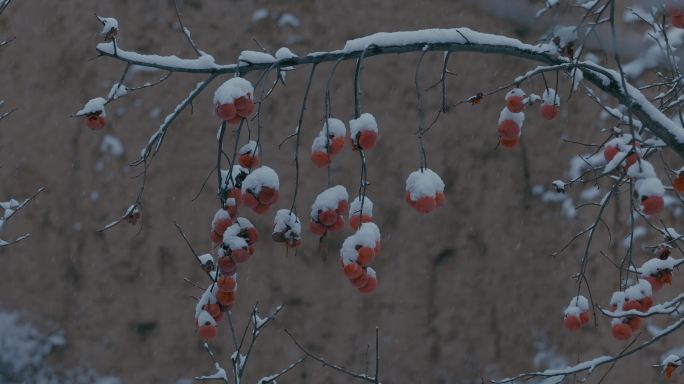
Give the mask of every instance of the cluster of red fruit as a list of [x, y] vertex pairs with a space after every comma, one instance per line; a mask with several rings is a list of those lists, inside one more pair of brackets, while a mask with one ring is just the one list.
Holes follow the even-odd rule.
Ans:
[[627, 176], [635, 180], [635, 194], [639, 200], [642, 213], [649, 215], [654, 215], [659, 213], [664, 207], [664, 197], [665, 189], [658, 177], [656, 175], [654, 167], [649, 162], [642, 158], [642, 150], [639, 140], [634, 138], [628, 134], [621, 134], [606, 143], [603, 153], [604, 158], [608, 163], [605, 168], [607, 172], [617, 169], [618, 165], [622, 164], [622, 171], [626, 172]]
[[640, 270], [643, 279], [647, 280], [650, 284], [653, 292], [657, 292], [661, 290], [664, 284], [671, 285], [672, 283], [672, 275], [674, 259], [670, 257], [671, 251], [671, 246], [668, 244], [660, 244], [655, 250], [654, 254], [655, 258], [650, 259], [641, 266]]
[[[218, 324], [222, 321], [225, 311], [230, 310], [235, 300], [235, 292], [237, 288], [236, 278], [235, 274], [231, 275], [219, 274], [213, 271], [212, 275], [216, 280], [204, 293], [196, 305], [195, 315], [198, 335], [205, 342], [213, 340], [217, 335], [217, 330]], [[209, 255], [202, 255], [207, 256], [212, 257]]]
[[[655, 257], [647, 261], [637, 270], [641, 277], [636, 284], [631, 285], [623, 291], [613, 292], [610, 303], [610, 309], [613, 313], [611, 324], [613, 337], [619, 340], [626, 340], [632, 337], [633, 332], [641, 327], [641, 318], [653, 306], [654, 302], [652, 297], [654, 293], [660, 290], [664, 284], [672, 284], [672, 271], [678, 261], [670, 257], [671, 251], [671, 246], [665, 242], [656, 247], [654, 253]], [[577, 296], [571, 300], [570, 305], [565, 309], [563, 323], [565, 328], [571, 331], [575, 331], [589, 322], [589, 308], [587, 300], [582, 296]], [[666, 236], [665, 241], [671, 241], [672, 237]], [[624, 313], [630, 311], [635, 311], [640, 313]]]
[[301, 223], [299, 219], [292, 211], [285, 209], [281, 209], [277, 211], [274, 221], [274, 226], [272, 236], [273, 241], [284, 243], [288, 249], [293, 248], [298, 248], [301, 244]]
[[564, 311], [564, 316], [563, 323], [564, 327], [570, 331], [574, 331], [578, 330], [589, 322], [589, 304], [587, 299], [583, 295], [578, 295], [572, 299]]
[[310, 222], [309, 227], [311, 232], [319, 236], [324, 236], [328, 231], [333, 232], [340, 230], [344, 227], [344, 217], [349, 211], [348, 199], [349, 197], [345, 187], [341, 185], [329, 188], [319, 194], [313, 203], [310, 218]]
[[620, 134], [606, 143], [603, 153], [605, 161], [611, 163], [614, 159], [618, 163], [623, 163], [623, 169], [627, 170], [634, 164], [641, 159], [642, 155], [641, 150], [641, 145], [639, 141], [635, 139], [629, 134]]
[[[644, 312], [649, 310], [653, 306], [652, 291], [652, 286], [647, 280], [640, 279], [637, 284], [632, 285], [623, 292], [615, 292], [611, 298], [610, 309], [614, 312], [619, 310], [623, 312], [632, 311]], [[612, 336], [618, 340], [626, 340], [630, 338], [633, 332], [640, 328], [641, 324], [641, 316], [626, 316], [612, 319]]]
[[423, 168], [411, 173], [406, 180], [406, 188], [405, 199], [408, 204], [419, 212], [426, 214], [443, 205], [445, 199], [444, 190], [445, 185], [440, 176], [428, 168]]
[[237, 265], [246, 262], [254, 252], [254, 245], [258, 238], [258, 233], [252, 223], [246, 218], [233, 216], [228, 209], [219, 209], [214, 216], [211, 226], [211, 236], [214, 246], [218, 245], [218, 255], [217, 270], [214, 272], [213, 259], [209, 254], [201, 256], [201, 261], [214, 280], [198, 303], [196, 309], [196, 318], [200, 337], [205, 341], [213, 339], [216, 335], [216, 328], [223, 316], [223, 312], [230, 310], [235, 302], [236, 280]]
[[[327, 167], [330, 163], [333, 156], [341, 152], [344, 146], [344, 139], [346, 135], [346, 128], [344, 124], [341, 120], [333, 118], [327, 119], [318, 135], [313, 141], [311, 149], [311, 158], [314, 165], [320, 168]], [[350, 120], [349, 124], [350, 128], [350, 141], [353, 150], [371, 150], [376, 146], [378, 139], [378, 128], [377, 123], [373, 115], [369, 113], [364, 113], [356, 119]]]
[[278, 176], [272, 168], [266, 166], [262, 166], [250, 172], [242, 182], [242, 194], [241, 199], [243, 204], [259, 214], [267, 212], [271, 205], [275, 204], [279, 197], [279, 181]]
[[330, 118], [324, 123], [319, 135], [314, 140], [311, 149], [311, 157], [313, 164], [320, 168], [326, 167], [330, 164], [332, 156], [340, 153], [344, 146], [346, 134], [346, 128], [344, 124], [340, 119]]
[[378, 282], [376, 273], [370, 266], [381, 249], [380, 232], [376, 224], [371, 222], [367, 222], [360, 225], [356, 233], [348, 237], [343, 243], [340, 252], [340, 259], [345, 275], [354, 286], [362, 293], [371, 293], [377, 288]]
[[223, 120], [233, 124], [239, 123], [244, 118], [248, 118], [253, 113], [255, 106], [252, 97], [254, 91], [253, 87], [249, 81], [240, 77], [236, 77], [226, 81], [215, 91], [214, 98], [215, 111], [218, 117]]
[[[632, 337], [633, 332], [641, 327], [641, 317], [653, 306], [654, 302], [652, 297], [654, 293], [660, 290], [664, 284], [672, 284], [672, 271], [677, 261], [670, 257], [671, 249], [670, 245], [664, 243], [655, 248], [655, 257], [645, 262], [638, 270], [641, 276], [637, 283], [622, 291], [614, 292], [610, 302], [610, 310], [618, 313], [618, 317], [614, 317], [611, 323], [613, 337], [619, 340], [626, 340]], [[619, 313], [630, 311], [641, 312], [638, 314], [629, 314]]]
[[513, 149], [518, 145], [525, 116], [524, 109], [539, 99], [541, 103], [539, 112], [542, 118], [549, 120], [553, 120], [558, 114], [560, 110], [560, 98], [554, 89], [550, 88], [545, 89], [541, 97], [533, 94], [527, 96], [525, 92], [519, 88], [514, 88], [505, 95], [506, 106], [502, 110], [499, 117], [497, 129], [499, 134], [499, 143], [505, 148]]

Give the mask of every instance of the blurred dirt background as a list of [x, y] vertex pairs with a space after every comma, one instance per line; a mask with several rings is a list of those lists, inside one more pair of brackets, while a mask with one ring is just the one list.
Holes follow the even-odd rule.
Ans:
[[[247, 372], [248, 383], [284, 368], [301, 355], [282, 330], [288, 329], [310, 350], [354, 370], [365, 371], [367, 344], [373, 344], [376, 325], [380, 328], [381, 374], [384, 383], [473, 383], [620, 351], [625, 346], [612, 340], [607, 319], [574, 335], [561, 330], [562, 310], [577, 288], [573, 278], [585, 242], [579, 241], [559, 257], [550, 256], [594, 217], [595, 208], [583, 208], [578, 219], [566, 219], [559, 204], [543, 203], [532, 187], [564, 177], [571, 156], [589, 149], [561, 142], [564, 137], [586, 142], [600, 142], [599, 108], [579, 94], [567, 101], [568, 83], [561, 80], [562, 114], [554, 123], [543, 122], [534, 109], [528, 113], [522, 145], [513, 151], [498, 149], [495, 126], [504, 95], [496, 95], [477, 106], [463, 105], [450, 109], [426, 137], [429, 166], [446, 181], [447, 206], [423, 217], [404, 204], [404, 179], [419, 166], [415, 135], [417, 116], [413, 77], [418, 54], [369, 58], [364, 65], [362, 110], [374, 113], [380, 125], [381, 143], [368, 155], [371, 193], [384, 247], [375, 264], [381, 286], [372, 296], [362, 296], [344, 279], [336, 254], [349, 229], [335, 234], [319, 248], [318, 240], [306, 233], [303, 248], [294, 256], [269, 240], [273, 211], [265, 215], [245, 214], [257, 224], [261, 236], [255, 256], [239, 268], [239, 292], [234, 314], [239, 329], [257, 299], [264, 313], [283, 303], [286, 309], [260, 338]], [[199, 251], [209, 251], [209, 223], [216, 208], [215, 179], [192, 201], [215, 162], [216, 119], [210, 102], [217, 81], [174, 123], [148, 173], [142, 228], [124, 224], [102, 234], [95, 231], [120, 215], [137, 195], [139, 170], [128, 166], [166, 115], [202, 78], [178, 73], [159, 86], [127, 96], [109, 106], [109, 123], [103, 132], [91, 132], [79, 120], [68, 117], [92, 97], [105, 96], [125, 66], [108, 58], [95, 59], [100, 26], [93, 13], [119, 19], [121, 48], [140, 52], [193, 56], [178, 28], [172, 1], [15, 1], [0, 18], [0, 34], [18, 38], [0, 51], [0, 96], [15, 113], [0, 123], [0, 196], [22, 198], [42, 185], [49, 189], [9, 224], [3, 238], [31, 231], [33, 238], [0, 251], [0, 307], [18, 311], [47, 330], [64, 329], [68, 343], [53, 363], [67, 367], [84, 362], [127, 383], [170, 383], [213, 371], [195, 333], [192, 296], [200, 293], [182, 278], [206, 284], [206, 278], [172, 225], [177, 220]], [[286, 45], [296, 53], [337, 49], [348, 39], [380, 31], [465, 26], [533, 42], [546, 32], [547, 22], [562, 22], [565, 16], [549, 16], [538, 22], [530, 18], [543, 2], [507, 2], [512, 12], [501, 12], [501, 2], [453, 1], [394, 1], [194, 0], [181, 3], [184, 19], [196, 42], [220, 63], [232, 63], [242, 49], [259, 50], [252, 38], [271, 51]], [[281, 175], [281, 207], [290, 206], [294, 173], [292, 140], [278, 150], [276, 145], [295, 128], [307, 69], [288, 74], [288, 88], [279, 87], [264, 106], [263, 160]], [[504, 84], [537, 64], [496, 56], [457, 53], [451, 58], [448, 97], [450, 104]], [[324, 84], [332, 65], [319, 65], [302, 129], [302, 178], [296, 207], [305, 218], [315, 195], [326, 187], [326, 175], [308, 162], [309, 145], [322, 124]], [[589, 270], [594, 300], [604, 305], [617, 285], [616, 269], [597, 251], [606, 250], [608, 258], [619, 257], [626, 214], [609, 211], [607, 222], [614, 226], [612, 245], [602, 233], [593, 249]], [[657, 358], [677, 339], [619, 363], [607, 382], [654, 382]], [[333, 85], [333, 115], [347, 121], [353, 114], [353, 62], [339, 67]], [[283, 378], [283, 383], [346, 383], [352, 380], [310, 361]], [[332, 168], [332, 182], [346, 185], [353, 197], [359, 185], [358, 158], [347, 147]], [[438, 80], [442, 54], [428, 54], [421, 74], [424, 88]], [[232, 351], [225, 322], [213, 349], [224, 362]], [[137, 72], [125, 79], [128, 86], [156, 80], [163, 72]], [[429, 117], [440, 107], [437, 87], [424, 96]], [[544, 83], [536, 79], [525, 87], [540, 93]], [[121, 153], [106, 144], [119, 140], [124, 145]], [[264, 19], [253, 18], [257, 10], [268, 11]], [[648, 253], [639, 251], [636, 260], [645, 261]], [[595, 382], [605, 369], [592, 375]]]

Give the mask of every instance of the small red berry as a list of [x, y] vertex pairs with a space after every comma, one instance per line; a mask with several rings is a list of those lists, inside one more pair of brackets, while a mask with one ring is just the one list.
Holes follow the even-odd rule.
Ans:
[[236, 109], [233, 103], [227, 103], [225, 104], [221, 104], [216, 106], [216, 110], [215, 111], [217, 116], [223, 120], [225, 121], [229, 121], [235, 118], [236, 116]]
[[522, 112], [522, 109], [523, 111], [525, 105], [523, 101], [525, 97], [521, 96], [515, 95], [513, 96], [509, 96], [506, 100], [506, 106], [511, 112], [516, 113]]
[[369, 276], [367, 281], [365, 285], [361, 287], [358, 288], [360, 292], [361, 292], [365, 294], [369, 294], [373, 292], [377, 287], [378, 286], [378, 282], [376, 278], [371, 276]]
[[659, 213], [663, 209], [664, 205], [664, 201], [662, 196], [650, 196], [642, 199], [641, 204], [643, 213], [650, 215], [654, 215]]
[[271, 205], [269, 205], [260, 204], [253, 208], [253, 209], [255, 213], [259, 214], [263, 214], [267, 212], [270, 206]]
[[355, 279], [361, 276], [364, 272], [360, 265], [356, 263], [351, 263], [344, 266], [344, 273], [347, 278], [351, 280]]
[[357, 288], [360, 288], [364, 286], [368, 283], [369, 277], [366, 271], [364, 270], [360, 276], [358, 278], [350, 280], [353, 285]]
[[338, 218], [338, 215], [336, 211], [332, 210], [328, 210], [326, 211], [320, 212], [318, 215], [318, 221], [323, 225], [327, 227], [334, 225]]
[[605, 148], [603, 153], [605, 160], [609, 162], [619, 153], [619, 149], [615, 146], [610, 146]]
[[220, 291], [216, 293], [216, 299], [219, 303], [220, 304], [224, 306], [229, 306], [235, 303], [235, 293], [233, 292]]
[[362, 150], [369, 150], [373, 149], [376, 145], [378, 136], [376, 132], [371, 130], [362, 130], [358, 137], [358, 144]]
[[343, 216], [339, 215], [338, 214], [337, 221], [327, 229], [333, 232], [341, 230], [344, 226], [345, 221], [344, 220]]
[[262, 186], [260, 191], [258, 195], [258, 199], [261, 204], [266, 204], [270, 205], [276, 203], [278, 199], [279, 195], [277, 190], [273, 188], [265, 186]]
[[344, 138], [342, 137], [334, 137], [330, 142], [329, 149], [328, 147], [329, 152], [331, 155], [335, 155], [341, 151], [343, 149], [344, 145]]
[[548, 104], [546, 103], [541, 106], [540, 110], [540, 114], [544, 119], [548, 120], [552, 120], [558, 115], [559, 111], [559, 107], [553, 104]]
[[673, 181], [673, 187], [676, 192], [680, 193], [684, 193], [684, 175], [678, 175]]
[[518, 124], [514, 121], [509, 119], [507, 119], [500, 122], [497, 128], [499, 135], [502, 139], [509, 140], [513, 140], [517, 138], [520, 134], [520, 128]]
[[652, 297], [648, 296], [647, 296], [641, 299], [642, 312], [643, 311], [648, 311], [653, 305], [653, 301]]
[[312, 233], [319, 236], [323, 236], [327, 231], [326, 227], [318, 223], [312, 221], [309, 225], [309, 228]]
[[86, 118], [86, 126], [90, 129], [94, 131], [100, 130], [104, 128], [106, 122], [104, 117], [100, 114], [89, 114]]
[[368, 266], [374, 261], [375, 255], [374, 249], [369, 247], [360, 247], [357, 251], [358, 256], [357, 261], [361, 266]]
[[680, 28], [680, 29], [684, 28], [684, 14], [680, 13], [671, 16], [671, 25], [676, 28]]
[[317, 152], [312, 152], [311, 157], [312, 162], [313, 162], [316, 167], [321, 168], [327, 167], [330, 163], [331, 159], [330, 156], [331, 155], [326, 152], [320, 151], [315, 151]]
[[443, 192], [437, 192], [435, 196], [435, 200], [436, 204], [437, 207], [441, 207], [444, 204], [445, 200], [445, 196]]
[[198, 334], [201, 339], [206, 342], [213, 340], [217, 335], [217, 329], [215, 326], [211, 325], [203, 325], [198, 328]]
[[635, 331], [640, 328], [641, 324], [641, 318], [639, 317], [630, 317], [627, 322], [627, 323], [633, 331]]
[[257, 199], [253, 194], [248, 191], [246, 191], [242, 196], [242, 201], [244, 205], [252, 209], [254, 209], [258, 204], [259, 206], [259, 202]]
[[499, 142], [503, 148], [511, 149], [515, 148], [518, 144], [519, 142], [519, 138], [508, 140], [500, 137]]
[[251, 153], [241, 154], [238, 160], [241, 166], [249, 169], [253, 169], [259, 166], [260, 162], [259, 156]]
[[578, 330], [581, 326], [581, 321], [579, 317], [575, 315], [566, 315], [563, 320], [563, 324], [566, 329], [570, 331], [574, 331]]
[[338, 200], [338, 205], [336, 210], [339, 215], [346, 215], [348, 214], [349, 206], [348, 202], [345, 200], [340, 200], [339, 202]]
[[234, 279], [232, 276], [221, 275], [217, 281], [217, 285], [220, 291], [231, 292], [235, 291], [236, 283]]
[[621, 310], [626, 311], [634, 310], [641, 311], [642, 309], [641, 304], [637, 301], [635, 300], [629, 300], [624, 303]]
[[584, 325], [588, 323], [590, 319], [588, 310], [580, 313], [580, 321], [581, 325]]
[[426, 214], [430, 212], [435, 209], [436, 205], [436, 201], [435, 201], [434, 197], [428, 196], [419, 197], [415, 204], [416, 209], [418, 212]]
[[657, 277], [653, 276], [646, 276], [645, 278], [651, 285], [653, 293], [654, 292], [656, 292], [662, 289], [662, 284]]
[[224, 257], [219, 257], [218, 261], [218, 265], [219, 271], [223, 274], [229, 275], [233, 275], [237, 269], [237, 266], [235, 262], [231, 258], [227, 256], [222, 256]]
[[627, 324], [621, 323], [617, 323], [612, 326], [612, 334], [615, 339], [623, 341], [626, 340], [630, 338], [632, 334], [632, 328]]
[[245, 262], [249, 259], [250, 255], [249, 250], [245, 248], [241, 248], [239, 249], [231, 250], [231, 256], [236, 263], [241, 263]]

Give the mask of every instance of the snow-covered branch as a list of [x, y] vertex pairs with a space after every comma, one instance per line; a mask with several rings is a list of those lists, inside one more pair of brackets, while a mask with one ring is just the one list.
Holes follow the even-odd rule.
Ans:
[[[0, 207], [4, 210], [3, 216], [0, 220], [0, 232], [4, 229], [8, 221], [21, 210], [27, 206], [34, 200], [36, 199], [39, 194], [45, 190], [45, 188], [41, 187], [31, 196], [20, 203], [16, 199], [11, 199], [0, 203]], [[7, 241], [0, 239], [0, 248], [14, 244], [30, 237], [30, 233], [27, 233], [18, 237], [13, 240]]]
[[680, 328], [684, 323], [684, 317], [677, 321], [656, 334], [649, 340], [636, 347], [627, 350], [615, 356], [602, 356], [589, 360], [577, 364], [563, 369], [551, 369], [543, 371], [533, 372], [521, 374], [517, 376], [500, 380], [492, 380], [492, 383], [509, 383], [524, 380], [528, 380], [535, 377], [558, 378], [558, 381], [553, 382], [560, 383], [565, 377], [586, 371], [589, 375], [598, 367], [609, 364], [647, 348], [651, 345]]

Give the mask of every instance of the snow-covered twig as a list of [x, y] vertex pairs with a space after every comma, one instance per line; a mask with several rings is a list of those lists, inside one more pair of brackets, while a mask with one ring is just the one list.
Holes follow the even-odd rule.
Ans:
[[198, 48], [196, 44], [192, 38], [189, 30], [184, 26], [178, 4], [178, 0], [174, 0], [174, 4], [177, 18], [181, 31], [190, 45], [197, 55], [198, 57], [202, 57], [202, 53]]
[[291, 364], [286, 368], [276, 374], [264, 377], [261, 378], [258, 382], [258, 384], [263, 384], [276, 383], [276, 380], [303, 362], [307, 357], [308, 356], [303, 356], [295, 362]]
[[647, 348], [651, 345], [668, 335], [679, 329], [684, 323], [684, 318], [681, 318], [666, 328], [657, 333], [654, 337], [634, 348], [625, 351], [615, 356], [601, 356], [594, 359], [585, 361], [563, 369], [551, 369], [543, 371], [533, 372], [521, 374], [517, 376], [498, 380], [491, 380], [492, 383], [510, 383], [537, 377], [558, 377], [562, 378], [582, 372], [587, 372], [590, 374], [598, 367], [608, 364], [633, 354]]
[[[35, 193], [21, 203], [20, 203], [13, 199], [5, 202], [0, 202], [0, 206], [4, 211], [3, 217], [0, 220], [0, 230], [2, 230], [10, 219], [21, 210], [27, 206], [36, 199], [38, 195], [46, 189], [45, 187], [40, 187]], [[0, 239], [0, 248], [14, 244], [24, 240], [30, 237], [30, 233], [27, 233], [18, 237], [11, 241], [7, 241]]]

